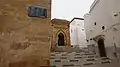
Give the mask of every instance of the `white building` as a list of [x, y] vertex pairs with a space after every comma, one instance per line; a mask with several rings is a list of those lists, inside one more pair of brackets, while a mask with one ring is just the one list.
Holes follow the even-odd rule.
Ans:
[[79, 45], [81, 47], [86, 47], [87, 46], [86, 43], [86, 38], [84, 28], [84, 19], [80, 18], [74, 18], [71, 20], [70, 27], [70, 35], [71, 45]]
[[88, 45], [95, 45], [96, 47], [95, 49], [97, 54], [98, 54], [102, 57], [103, 57], [107, 56], [111, 58], [115, 58], [117, 54], [117, 58], [119, 58], [120, 56], [120, 0], [95, 0], [93, 4], [91, 6], [90, 11], [87, 15], [86, 13], [84, 17], [85, 21], [84, 19], [85, 25], [86, 36], [88, 43]]

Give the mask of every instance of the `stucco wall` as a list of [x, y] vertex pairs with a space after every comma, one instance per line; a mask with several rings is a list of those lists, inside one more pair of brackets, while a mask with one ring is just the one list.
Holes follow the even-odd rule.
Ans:
[[70, 35], [71, 39], [70, 37], [71, 41], [71, 45], [79, 45], [81, 47], [86, 47], [87, 46], [86, 43], [86, 37], [84, 27], [84, 20], [74, 19], [76, 20], [73, 20], [70, 24]]
[[[0, 67], [32, 67], [45, 66], [49, 66], [50, 48], [50, 43], [51, 31], [52, 31], [50, 26], [51, 10], [51, 4], [50, 0], [15, 0], [2, 0], [0, 3], [0, 38], [0, 63], [1, 61], [0, 65], [1, 65]], [[28, 9], [27, 9], [29, 5], [37, 6], [41, 6], [47, 8], [47, 12], [48, 16], [47, 18], [38, 18], [28, 17]]]
[[[114, 42], [118, 48], [116, 49], [118, 49], [117, 53], [119, 54], [120, 53], [119, 51], [120, 43], [119, 39], [120, 41], [119, 33], [120, 35], [120, 18], [119, 20], [120, 16], [120, 12], [119, 14], [120, 10], [119, 8], [120, 4], [120, 1], [118, 0], [99, 0], [99, 1], [95, 6], [90, 12], [91, 13], [87, 14], [84, 16], [85, 20], [85, 27], [87, 39], [89, 40], [88, 45], [92, 44], [96, 44], [97, 47], [97, 43], [94, 41], [89, 39], [92, 38], [93, 38], [99, 35], [104, 35], [106, 50], [108, 56], [112, 57], [114, 52], [115, 52]], [[105, 29], [103, 30], [102, 31], [102, 26], [105, 26]], [[116, 16], [114, 15], [118, 14], [118, 16]], [[96, 25], [94, 24], [96, 21]]]

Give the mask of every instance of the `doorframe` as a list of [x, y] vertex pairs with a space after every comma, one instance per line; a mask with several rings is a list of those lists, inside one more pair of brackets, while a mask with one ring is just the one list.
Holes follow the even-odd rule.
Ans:
[[[59, 33], [58, 36], [58, 46], [65, 46], [65, 37], [63, 33], [61, 33]], [[63, 43], [63, 45], [59, 45], [59, 35], [61, 34], [62, 36], [64, 45]]]
[[[101, 57], [107, 57], [106, 48], [105, 47], [104, 38], [99, 38], [97, 42], [99, 54]], [[99, 42], [101, 39], [101, 42], [104, 42], [100, 44]], [[101, 53], [102, 51], [103, 53]], [[102, 46], [101, 47], [101, 45], [102, 45]], [[104, 51], [105, 52], [103, 52], [103, 51]]]
[[105, 35], [101, 34], [102, 35], [99, 35], [93, 38], [93, 39], [96, 43], [97, 48], [97, 52], [99, 55], [100, 56], [98, 44], [99, 39], [103, 39], [104, 42], [105, 52], [107, 58], [107, 53], [105, 43]]

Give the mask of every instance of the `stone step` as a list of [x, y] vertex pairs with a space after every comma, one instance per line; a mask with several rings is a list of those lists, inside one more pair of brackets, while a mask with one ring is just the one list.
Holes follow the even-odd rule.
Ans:
[[51, 53], [51, 64], [52, 66], [56, 65], [56, 67], [76, 67], [85, 66], [98, 64], [102, 64], [111, 63], [111, 60], [109, 58], [105, 57], [99, 57], [96, 55], [90, 54], [84, 53], [86, 54], [73, 52], [71, 53], [66, 53], [54, 52], [56, 53]]

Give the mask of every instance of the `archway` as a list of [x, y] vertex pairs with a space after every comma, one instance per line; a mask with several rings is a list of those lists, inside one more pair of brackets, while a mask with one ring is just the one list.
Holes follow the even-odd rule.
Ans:
[[99, 52], [101, 57], [106, 57], [105, 45], [104, 44], [104, 39], [100, 38], [98, 41], [98, 46]]
[[64, 42], [64, 36], [61, 32], [58, 36], [58, 46], [64, 46], [65, 45]]

